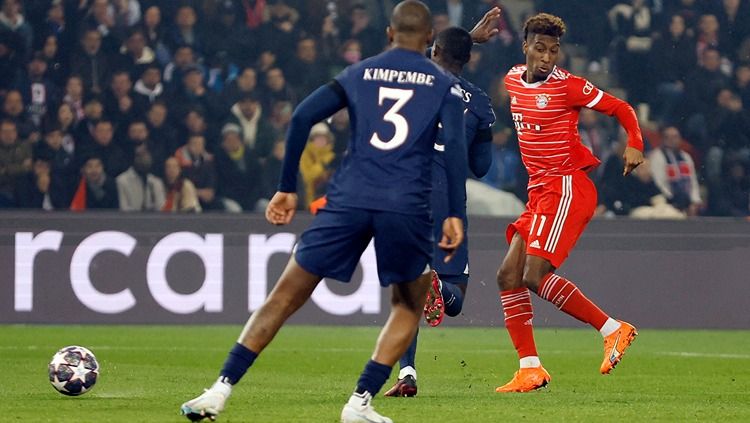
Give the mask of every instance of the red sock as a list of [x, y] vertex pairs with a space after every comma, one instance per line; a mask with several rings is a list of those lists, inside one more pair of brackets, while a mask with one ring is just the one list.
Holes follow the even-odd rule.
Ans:
[[581, 292], [575, 284], [568, 280], [552, 273], [549, 273], [543, 278], [538, 290], [538, 296], [552, 303], [559, 309], [577, 319], [581, 321], [589, 324], [598, 330], [602, 327], [609, 317], [609, 316], [584, 295]]
[[533, 328], [532, 324], [533, 312], [529, 290], [525, 287], [512, 290], [500, 291], [500, 297], [504, 312], [505, 320], [505, 324], [515, 348], [520, 358], [531, 356], [538, 356], [533, 335]]

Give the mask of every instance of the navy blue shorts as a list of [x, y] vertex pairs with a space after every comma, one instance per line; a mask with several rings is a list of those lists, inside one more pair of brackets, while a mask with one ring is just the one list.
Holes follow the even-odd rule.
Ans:
[[455, 284], [468, 284], [469, 276], [468, 231], [468, 222], [465, 212], [462, 217], [464, 224], [464, 240], [457, 250], [454, 256], [450, 262], [445, 263], [444, 259], [447, 254], [436, 245], [442, 237], [442, 229], [443, 221], [448, 217], [448, 196], [447, 192], [434, 188], [432, 192], [431, 203], [434, 221], [433, 234], [435, 240], [434, 245], [434, 255], [433, 268], [438, 274], [443, 282], [447, 282]]
[[362, 254], [373, 237], [380, 283], [382, 286], [413, 281], [426, 272], [432, 260], [433, 243], [432, 232], [432, 222], [429, 215], [420, 216], [389, 212], [343, 207], [333, 207], [329, 204], [318, 212], [312, 224], [301, 236], [296, 249], [295, 259], [302, 268], [313, 274], [346, 282], [350, 280]]

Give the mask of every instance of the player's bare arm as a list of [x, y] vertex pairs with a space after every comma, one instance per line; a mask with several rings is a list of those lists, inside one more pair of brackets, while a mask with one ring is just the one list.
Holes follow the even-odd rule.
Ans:
[[491, 8], [474, 27], [470, 32], [471, 37], [473, 42], [480, 44], [488, 41], [493, 36], [499, 33], [499, 29], [497, 27], [497, 22], [501, 14], [501, 9], [497, 7]]

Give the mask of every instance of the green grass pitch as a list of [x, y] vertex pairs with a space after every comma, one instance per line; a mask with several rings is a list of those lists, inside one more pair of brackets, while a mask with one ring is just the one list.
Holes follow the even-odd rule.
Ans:
[[[544, 364], [553, 377], [548, 389], [525, 394], [495, 394], [494, 387], [509, 380], [518, 363], [504, 328], [422, 328], [418, 353], [419, 395], [415, 398], [376, 398], [375, 409], [399, 422], [488, 422], [511, 421], [545, 422], [618, 421], [750, 421], [750, 331], [683, 331], [643, 330], [620, 365], [609, 377], [597, 373], [602, 356], [600, 335], [592, 330], [537, 330], [537, 343]], [[1, 413], [4, 422], [187, 422], [178, 413], [180, 403], [195, 396], [213, 382], [229, 348], [241, 329], [237, 326], [0, 326]], [[379, 328], [291, 326], [283, 329], [235, 391], [218, 422], [337, 422], [340, 411], [372, 349]], [[91, 392], [73, 399], [56, 393], [47, 380], [47, 364], [56, 349], [73, 343], [91, 348], [101, 363], [100, 381]], [[391, 386], [396, 370], [384, 389]]]

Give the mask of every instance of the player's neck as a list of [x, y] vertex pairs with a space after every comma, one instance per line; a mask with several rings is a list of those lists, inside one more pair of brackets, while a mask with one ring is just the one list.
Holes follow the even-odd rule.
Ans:
[[522, 76], [523, 80], [529, 84], [533, 84], [544, 80], [547, 78], [540, 78], [533, 75], [533, 73], [529, 73], [528, 68], [527, 69]]
[[456, 76], [460, 75], [462, 70], [462, 66], [455, 65], [444, 63], [444, 62], [440, 60], [436, 60], [436, 63], [441, 67], [452, 74]]
[[423, 54], [427, 47], [423, 38], [419, 38], [396, 34], [393, 39], [391, 46], [393, 48], [397, 48], [412, 51]]

